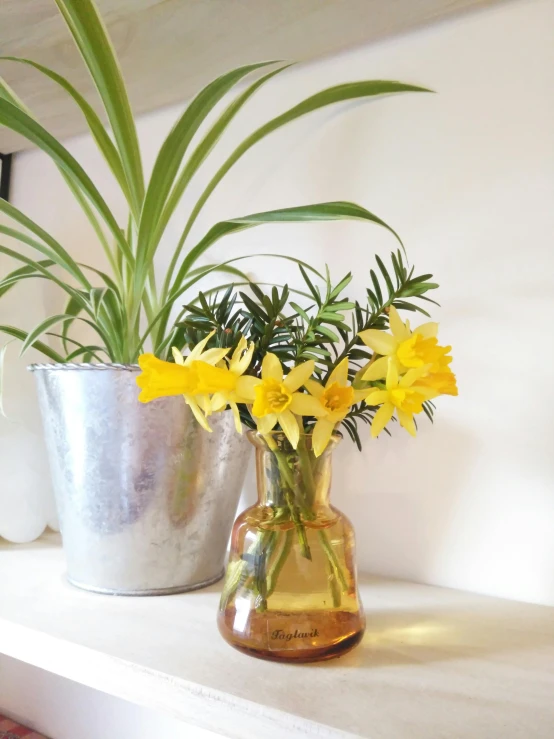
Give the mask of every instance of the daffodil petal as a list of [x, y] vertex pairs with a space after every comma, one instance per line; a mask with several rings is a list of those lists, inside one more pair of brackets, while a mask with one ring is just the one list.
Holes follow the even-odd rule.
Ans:
[[335, 424], [327, 419], [319, 419], [315, 424], [312, 435], [312, 448], [315, 456], [318, 457], [323, 453], [328, 444], [333, 432]]
[[268, 352], [263, 359], [262, 364], [262, 379], [274, 379], [280, 383], [283, 381], [283, 368], [278, 358], [275, 354]]
[[324, 387], [318, 382], [314, 380], [310, 379], [305, 382], [305, 386], [309, 393], [315, 397], [320, 398], [324, 391]]
[[218, 412], [223, 410], [226, 406], [228, 402], [225, 394], [220, 392], [213, 394], [211, 401], [211, 407], [213, 412]]
[[388, 362], [388, 366], [386, 378], [386, 386], [387, 390], [393, 389], [398, 386], [399, 378], [397, 362], [393, 357], [389, 357]]
[[232, 402], [229, 403], [231, 411], [232, 411], [236, 429], [237, 433], [242, 434], [242, 424], [238, 407], [236, 403]]
[[237, 362], [240, 360], [242, 353], [246, 350], [247, 346], [247, 342], [246, 337], [242, 336], [238, 343], [236, 348], [231, 358], [231, 362]]
[[171, 349], [172, 353], [175, 363], [180, 365], [184, 365], [184, 361], [185, 361], [182, 354], [176, 347], [172, 347]]
[[423, 377], [428, 374], [431, 365], [424, 365], [426, 366], [411, 369], [400, 379], [399, 383], [400, 387], [404, 388], [412, 386], [417, 380]]
[[366, 346], [370, 347], [375, 352], [380, 355], [386, 356], [394, 354], [398, 345], [398, 341], [391, 334], [375, 329], [369, 329], [359, 333], [358, 335], [362, 340]]
[[195, 399], [191, 396], [184, 396], [185, 400], [189, 406], [199, 424], [208, 432], [212, 432], [212, 430], [208, 423], [206, 418], [202, 412], [198, 404]]
[[397, 310], [394, 306], [391, 306], [389, 313], [389, 323], [391, 331], [394, 337], [400, 342], [404, 341], [410, 337], [410, 332], [402, 320]]
[[397, 408], [397, 414], [400, 425], [412, 436], [415, 437], [416, 435], [416, 428], [414, 420], [413, 415], [405, 412]]
[[380, 405], [388, 402], [389, 394], [386, 390], [376, 390], [367, 396], [365, 400], [368, 405], [373, 406]]
[[421, 335], [424, 339], [437, 337], [438, 334], [439, 324], [435, 322], [427, 322], [414, 329], [413, 333], [417, 333]]
[[371, 437], [376, 438], [390, 421], [394, 412], [394, 406], [390, 403], [385, 403], [375, 414], [371, 427]]
[[185, 365], [187, 365], [192, 361], [198, 359], [200, 355], [209, 341], [215, 333], [215, 329], [212, 332], [196, 345], [189, 356], [185, 360]]
[[287, 389], [291, 392], [298, 390], [310, 378], [314, 371], [315, 367], [315, 363], [313, 360], [309, 360], [294, 367], [284, 379], [283, 383]]
[[161, 361], [156, 359], [153, 354], [149, 353], [145, 353], [140, 355], [138, 359], [138, 363], [141, 370], [145, 371], [153, 364], [157, 361]]
[[367, 388], [365, 389], [354, 390], [354, 404], [358, 403], [366, 399], [369, 395], [373, 393], [375, 389], [373, 388]]
[[307, 416], [322, 417], [327, 415], [327, 411], [318, 399], [311, 395], [300, 393], [294, 393], [289, 407], [292, 413], [303, 416]]
[[436, 389], [419, 385], [414, 385], [413, 388], [426, 400], [430, 400], [438, 397], [441, 393]]
[[347, 356], [346, 358], [342, 360], [332, 372], [325, 386], [328, 387], [334, 382], [335, 382], [342, 386], [347, 385], [348, 381], [348, 370], [349, 360]]
[[209, 416], [212, 412], [212, 408], [210, 399], [208, 395], [202, 395], [196, 395], [195, 400], [201, 410], [205, 416]]
[[250, 365], [255, 347], [254, 343], [252, 341], [250, 345], [246, 350], [242, 356], [231, 364], [232, 371], [239, 375], [243, 375]]
[[253, 402], [255, 399], [255, 388], [261, 381], [259, 378], [247, 375], [237, 378], [236, 394], [244, 398], [249, 402]]
[[278, 420], [284, 433], [294, 449], [296, 449], [298, 444], [300, 431], [297, 419], [290, 410], [286, 410], [278, 415]]
[[223, 359], [228, 353], [229, 349], [219, 348], [214, 348], [206, 351], [195, 358], [211, 365], [215, 365]]
[[329, 412], [329, 414], [324, 418], [329, 421], [335, 425], [345, 419], [349, 409], [345, 409], [343, 410], [338, 410]]
[[367, 381], [373, 381], [381, 379], [386, 377], [388, 366], [388, 357], [384, 356], [371, 363], [371, 364], [366, 371], [362, 376], [362, 380]]
[[270, 433], [277, 423], [278, 418], [276, 414], [268, 414], [261, 418], [255, 417], [255, 419], [259, 433], [263, 435]]

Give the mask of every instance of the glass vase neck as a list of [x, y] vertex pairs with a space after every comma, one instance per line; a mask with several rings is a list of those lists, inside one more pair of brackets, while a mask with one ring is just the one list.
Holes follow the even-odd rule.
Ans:
[[331, 486], [332, 452], [342, 438], [340, 434], [334, 434], [325, 450], [319, 457], [315, 457], [312, 448], [312, 434], [301, 434], [296, 450], [282, 432], [274, 432], [263, 436], [255, 432], [248, 432], [248, 438], [256, 448], [256, 459], [258, 498], [258, 505], [278, 507], [290, 507], [293, 500], [304, 516], [313, 509], [328, 506]]

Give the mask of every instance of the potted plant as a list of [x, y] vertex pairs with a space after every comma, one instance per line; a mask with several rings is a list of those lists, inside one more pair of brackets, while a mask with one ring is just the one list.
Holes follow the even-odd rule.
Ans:
[[[120, 224], [91, 178], [65, 147], [42, 126], [9, 86], [0, 80], [0, 124], [20, 133], [51, 158], [93, 227], [110, 268], [108, 273], [77, 262], [68, 249], [12, 204], [0, 199], [0, 211], [13, 225], [0, 225], [0, 231], [34, 251], [35, 258], [0, 244], [0, 251], [21, 264], [0, 282], [0, 296], [25, 279], [47, 279], [68, 296], [64, 311], [46, 318], [29, 331], [9, 325], [0, 326], [2, 332], [22, 342], [22, 352], [33, 346], [54, 364], [34, 365], [70, 575], [75, 584], [108, 592], [164, 592], [192, 587], [220, 576], [226, 537], [243, 479], [245, 444], [230, 433], [234, 419], [220, 416], [209, 444], [192, 421], [192, 413], [180, 399], [167, 398], [147, 409], [137, 404], [134, 392], [137, 357], [149, 347], [157, 357], [171, 358], [170, 349], [182, 339], [181, 319], [171, 320], [173, 306], [207, 275], [217, 271], [241, 283], [249, 280], [232, 259], [222, 264], [197, 265], [198, 260], [223, 236], [266, 223], [355, 218], [395, 231], [364, 207], [348, 202], [321, 203], [245, 215], [214, 224], [197, 243], [190, 239], [191, 228], [216, 187], [243, 155], [273, 131], [313, 111], [348, 100], [424, 89], [392, 81], [362, 81], [339, 85], [314, 94], [252, 132], [219, 167], [192, 208], [165, 275], [155, 275], [154, 260], [162, 236], [190, 182], [233, 119], [259, 88], [288, 67], [284, 63], [266, 62], [247, 65], [223, 74], [200, 91], [182, 113], [160, 148], [149, 181], [145, 180], [135, 123], [119, 64], [94, 0], [55, 0], [95, 85], [108, 127], [84, 98], [63, 76], [31, 60], [4, 56], [5, 63], [27, 64], [64, 89], [78, 106], [128, 205], [128, 223]], [[243, 88], [219, 114], [213, 108], [242, 81], [257, 72], [262, 75]], [[90, 327], [95, 337], [89, 344], [78, 341], [73, 330], [78, 321]], [[207, 479], [205, 460], [213, 455], [222, 460], [219, 474]], [[212, 503], [221, 493], [223, 475], [229, 510]], [[204, 555], [217, 536], [220, 540], [211, 559]], [[208, 129], [198, 141], [194, 138], [205, 122]], [[238, 463], [225, 468], [225, 458]]]
[[352, 278], [349, 273], [335, 286], [328, 276], [311, 277], [301, 268], [311, 302], [303, 307], [291, 300], [288, 287], [266, 295], [253, 284], [254, 297], [240, 292], [241, 305], [235, 313], [236, 297], [227, 292], [220, 301], [200, 296], [199, 304], [189, 305], [183, 324], [189, 343], [217, 356], [218, 366], [213, 368], [196, 349], [185, 358], [175, 349], [176, 365], [145, 354], [139, 360], [143, 372], [138, 379], [143, 403], [170, 393], [182, 392], [202, 406], [201, 422], [205, 427], [228, 405], [250, 430], [247, 435], [256, 449], [258, 502], [240, 514], [233, 528], [230, 557], [217, 620], [221, 634], [235, 648], [261, 658], [290, 662], [314, 661], [339, 656], [361, 640], [366, 623], [357, 588], [354, 533], [350, 522], [330, 501], [332, 455], [345, 430], [361, 450], [360, 426], [369, 425], [371, 437], [377, 438], [393, 419], [412, 436], [416, 435], [416, 417], [423, 412], [432, 420], [435, 400], [439, 395], [458, 395], [456, 379], [451, 369], [450, 347], [438, 344], [438, 324], [430, 321], [413, 326], [400, 313], [418, 311], [428, 316], [420, 301], [430, 301], [426, 294], [437, 287], [429, 275], [413, 275], [399, 252], [391, 254], [391, 270], [376, 256], [381, 278], [373, 269], [365, 306], [351, 300], [343, 293]]

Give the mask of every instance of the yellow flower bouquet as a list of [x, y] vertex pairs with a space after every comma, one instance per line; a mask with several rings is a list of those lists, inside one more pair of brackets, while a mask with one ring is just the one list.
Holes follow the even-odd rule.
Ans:
[[266, 658], [303, 661], [333, 656], [356, 644], [365, 629], [356, 586], [352, 526], [329, 502], [332, 448], [340, 441], [342, 428], [361, 449], [360, 424], [369, 424], [371, 438], [377, 437], [395, 421], [413, 437], [417, 433], [416, 417], [423, 413], [433, 420], [433, 400], [444, 394], [457, 395], [456, 379], [451, 369], [450, 347], [438, 344], [438, 324], [428, 321], [414, 327], [401, 314], [419, 312], [430, 317], [420, 303], [436, 303], [425, 294], [439, 286], [428, 275], [414, 276], [399, 251], [391, 254], [391, 270], [376, 256], [380, 277], [371, 269], [366, 306], [350, 300], [343, 294], [353, 278], [348, 274], [334, 286], [329, 277], [302, 263], [299, 267], [305, 286], [300, 292], [305, 307], [291, 299], [292, 289], [275, 287], [266, 295], [257, 284], [249, 284], [250, 294], [231, 286], [224, 294], [200, 295], [186, 307], [175, 335], [178, 345], [173, 347], [173, 363], [147, 354], [140, 356], [139, 399], [145, 403], [166, 395], [182, 395], [199, 423], [210, 433], [210, 415], [228, 410], [233, 413], [238, 434], [246, 426], [257, 453], [259, 502], [240, 515], [233, 530], [231, 554], [221, 601], [219, 624], [223, 636], [237, 648]]

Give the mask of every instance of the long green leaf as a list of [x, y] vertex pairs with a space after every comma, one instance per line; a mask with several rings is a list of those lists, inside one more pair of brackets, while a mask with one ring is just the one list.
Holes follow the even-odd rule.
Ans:
[[99, 347], [95, 345], [87, 345], [76, 349], [72, 352], [67, 355], [64, 362], [70, 362], [74, 361], [77, 357], [83, 354], [91, 354], [100, 362], [102, 361], [96, 354], [97, 351], [103, 351], [102, 347]]
[[49, 246], [50, 250], [24, 233], [0, 225], [0, 231], [34, 248], [66, 270], [77, 280], [87, 287], [91, 285], [84, 274], [68, 252], [43, 229], [14, 206], [5, 200], [0, 199], [0, 212], [5, 214], [28, 230]]
[[232, 274], [240, 277], [247, 280], [249, 279], [245, 273], [238, 269], [231, 266], [220, 265], [216, 264], [208, 264], [201, 267], [196, 268], [190, 271], [188, 276], [192, 277], [194, 276], [207, 274], [213, 270], [219, 271], [223, 273]]
[[[82, 192], [78, 185], [58, 163], [57, 168], [90, 222], [116, 274], [119, 274], [119, 269], [96, 215], [87, 198]], [[18, 98], [5, 81], [0, 78], [0, 96], [11, 102], [34, 119], [35, 117], [30, 109]], [[63, 87], [69, 87], [85, 106], [88, 105], [71, 86], [68, 82], [47, 68], [30, 61], [13, 57], [0, 57], [0, 60], [10, 60], [24, 62], [43, 71], [49, 76], [56, 80], [60, 80]], [[104, 137], [104, 144], [106, 148], [111, 146], [116, 157], [120, 158], [118, 153], [98, 119], [96, 119]], [[96, 115], [89, 105], [91, 117]], [[122, 187], [126, 185], [124, 177], [120, 183]], [[113, 165], [117, 170], [117, 163]], [[121, 170], [121, 164], [119, 160], [119, 167]]]
[[15, 92], [0, 75], [0, 98], [4, 99], [16, 106], [20, 108], [30, 114], [29, 110], [23, 101], [19, 98]]
[[[36, 271], [33, 267], [26, 265], [13, 271], [0, 280], [0, 298], [4, 295], [15, 285], [21, 280], [39, 277], [44, 279], [44, 275]], [[50, 267], [55, 263], [51, 260], [40, 260], [39, 263], [42, 267], [46, 268]]]
[[114, 256], [94, 210], [86, 197], [81, 191], [76, 183], [67, 174], [64, 170], [58, 167], [61, 175], [85, 214], [91, 225], [102, 247], [115, 274], [120, 280], [120, 271], [118, 262]]
[[[138, 269], [147, 264], [156, 248], [161, 235], [159, 224], [165, 204], [179, 170], [183, 158], [192, 139], [199, 127], [214, 107], [233, 86], [252, 71], [276, 62], [270, 61], [241, 67], [224, 74], [206, 86], [191, 102], [174, 126], [162, 145], [156, 160], [146, 194], [139, 228], [137, 252], [137, 265]], [[171, 213], [167, 210], [164, 217], [169, 219]], [[173, 208], [178, 203], [174, 199]]]
[[45, 319], [35, 326], [35, 328], [28, 332], [27, 336], [23, 342], [20, 352], [20, 356], [31, 346], [33, 346], [35, 341], [52, 326], [68, 317], [64, 314], [56, 314]]
[[[42, 342], [35, 340], [33, 343], [33, 347], [42, 353], [47, 357], [57, 363], [64, 363], [64, 358], [48, 346]], [[4, 333], [24, 342], [29, 334], [25, 331], [9, 325], [0, 325], [0, 332]]]
[[92, 136], [126, 197], [129, 202], [129, 193], [124, 172], [119, 154], [98, 116], [92, 107], [67, 79], [45, 66], [25, 58], [10, 56], [0, 57], [0, 61], [9, 61], [29, 65], [49, 78], [65, 90], [73, 99], [83, 114], [87, 123]]
[[117, 58], [106, 29], [95, 3], [91, 0], [55, 0], [60, 11], [87, 66], [102, 101], [114, 134], [125, 174], [132, 203], [132, 208], [137, 218], [142, 205], [144, 194], [144, 183], [140, 150], [134, 120], [126, 89]]
[[75, 289], [59, 278], [52, 272], [45, 268], [38, 262], [9, 248], [4, 246], [0, 246], [0, 253], [3, 253], [17, 261], [34, 268], [38, 272], [42, 274], [48, 279], [58, 285], [64, 291], [77, 300], [81, 302], [82, 307], [90, 316], [95, 318], [85, 298]]
[[83, 309], [82, 302], [71, 296], [65, 306], [64, 312], [67, 316], [71, 316], [64, 322], [62, 329], [60, 338], [61, 338], [64, 351], [68, 352], [67, 341], [74, 341], [68, 338], [68, 333], [76, 317]]
[[[24, 341], [20, 354], [22, 354], [31, 346], [35, 345], [35, 341], [50, 328], [56, 324], [66, 321], [69, 318], [75, 321], [75, 317], [68, 314], [58, 314], [56, 315], [47, 317], [28, 333], [27, 337]], [[82, 317], [76, 317], [76, 319], [85, 323], [94, 329], [105, 342], [105, 333], [99, 321], [91, 321]]]
[[[85, 346], [80, 342], [76, 340], [62, 335], [55, 332], [46, 332], [45, 336], [49, 336], [63, 340], [65, 337], [65, 342], [72, 344], [82, 349], [86, 349], [89, 354], [92, 350], [93, 355], [99, 362], [103, 362], [102, 358], [97, 356], [94, 352], [105, 352], [105, 348], [100, 346]], [[64, 362], [70, 361], [69, 358], [73, 353], [69, 351], [69, 349], [64, 346], [64, 351], [68, 352], [66, 358], [65, 356]]]
[[[79, 282], [83, 285], [88, 286], [89, 282], [75, 263], [76, 269], [73, 269], [71, 263], [68, 264], [63, 258], [49, 248], [34, 239], [25, 233], [9, 227], [0, 225], [0, 233], [10, 237], [23, 244], [27, 244], [48, 258], [47, 261], [53, 261], [59, 267], [63, 268]], [[39, 260], [43, 262], [46, 260]]]
[[[287, 64], [270, 72], [254, 82], [230, 104], [215, 122], [195, 149], [178, 178], [165, 206], [158, 225], [159, 239], [165, 229], [186, 188], [194, 175], [223, 134], [230, 123], [245, 104], [261, 86], [278, 74], [289, 68], [292, 64]], [[166, 277], [163, 289], [162, 296], [166, 296], [172, 277], [174, 269], [181, 253], [181, 249], [175, 249]]]
[[107, 287], [111, 288], [118, 295], [118, 286], [110, 276], [106, 273], [89, 265], [78, 262], [79, 266], [94, 273], [102, 278]]
[[249, 149], [266, 136], [281, 127], [306, 114], [335, 103], [356, 99], [403, 92], [432, 92], [428, 89], [394, 81], [378, 80], [348, 83], [332, 87], [315, 94], [262, 126], [244, 140], [224, 163], [210, 181], [197, 202], [191, 214], [181, 237], [177, 248], [181, 249], [199, 213], [215, 188], [231, 168]]
[[77, 161], [52, 135], [30, 116], [22, 110], [6, 100], [0, 98], [0, 123], [19, 133], [35, 144], [49, 155], [53, 160], [73, 181], [84, 193], [97, 209], [110, 229], [128, 261], [133, 263], [133, 256], [123, 235], [111, 211], [88, 175]]
[[323, 221], [343, 219], [356, 219], [370, 221], [387, 229], [402, 243], [397, 233], [381, 219], [357, 204], [346, 202], [330, 202], [264, 212], [220, 222], [211, 228], [201, 241], [188, 253], [182, 264], [175, 281], [175, 285], [180, 284], [195, 261], [216, 241], [226, 235], [262, 224], [281, 222], [282, 223]]

